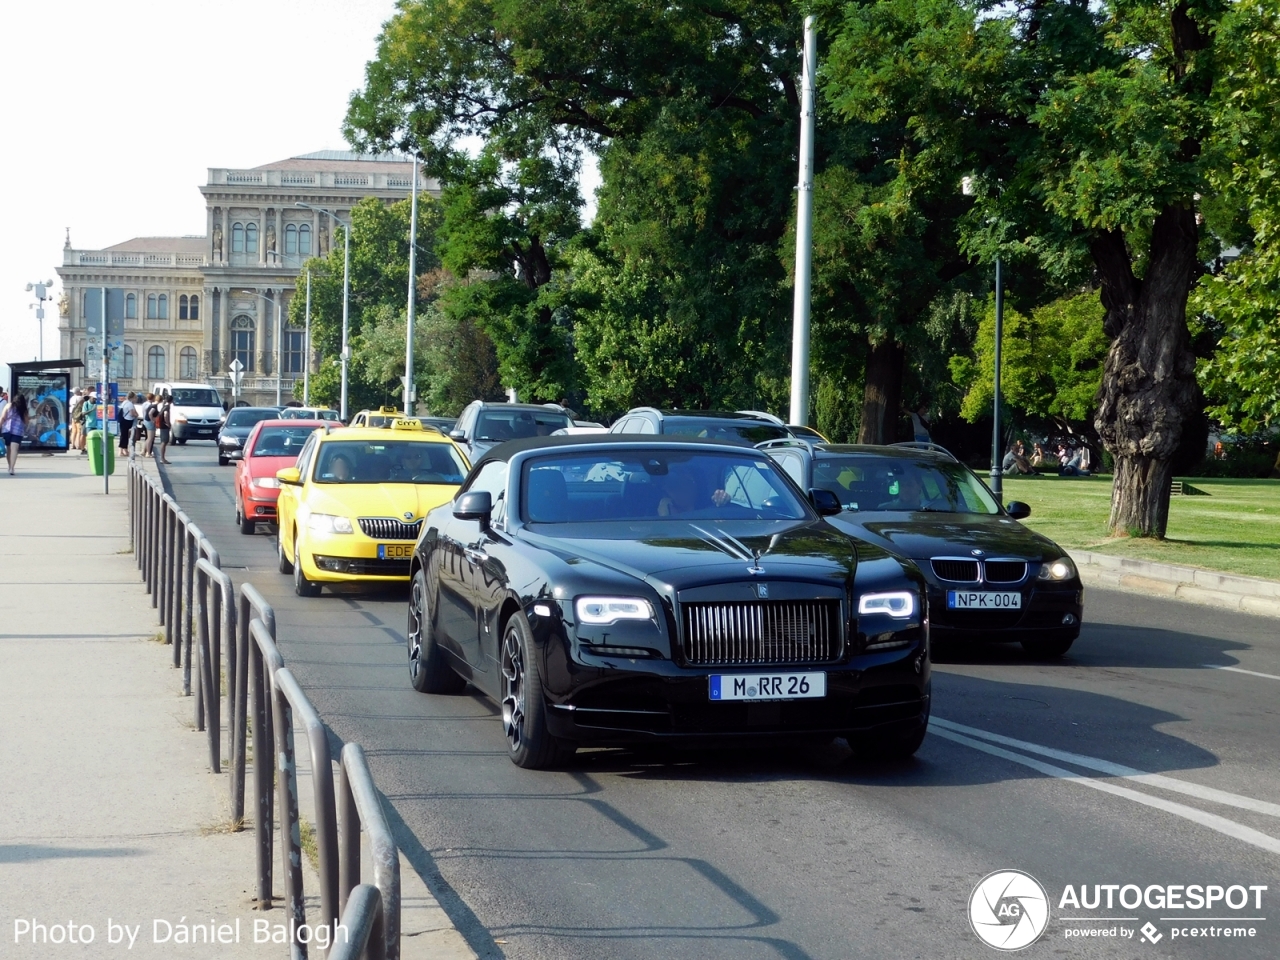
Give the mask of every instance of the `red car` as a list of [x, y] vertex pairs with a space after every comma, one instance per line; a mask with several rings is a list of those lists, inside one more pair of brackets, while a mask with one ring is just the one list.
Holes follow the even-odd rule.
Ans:
[[318, 429], [325, 430], [337, 429], [343, 425], [319, 420], [272, 419], [258, 422], [244, 443], [242, 458], [236, 462], [235, 492], [236, 521], [242, 534], [253, 535], [258, 522], [275, 522], [277, 517], [277, 501], [280, 486], [276, 474], [278, 470], [293, 466], [302, 447], [311, 433]]

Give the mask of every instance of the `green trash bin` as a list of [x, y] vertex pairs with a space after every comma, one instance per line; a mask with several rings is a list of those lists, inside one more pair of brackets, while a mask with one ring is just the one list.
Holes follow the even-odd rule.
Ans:
[[86, 436], [89, 459], [95, 476], [103, 476], [103, 452], [105, 446], [106, 464], [106, 470], [108, 474], [114, 475], [115, 465], [115, 444], [111, 442], [112, 438], [104, 435], [102, 429], [96, 429], [88, 432]]

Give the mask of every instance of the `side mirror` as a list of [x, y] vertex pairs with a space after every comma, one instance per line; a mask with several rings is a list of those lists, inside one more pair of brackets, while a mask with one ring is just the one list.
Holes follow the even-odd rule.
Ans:
[[462, 442], [466, 439], [464, 431], [454, 429], [447, 434], [451, 440]]
[[283, 484], [294, 485], [299, 485], [301, 482], [299, 469], [296, 467], [288, 467], [277, 471], [276, 478]]
[[829, 516], [839, 514], [842, 510], [841, 504], [835, 494], [830, 490], [812, 487], [809, 491], [809, 498], [813, 506], [820, 516]]
[[492, 503], [491, 494], [487, 491], [475, 491], [462, 494], [453, 503], [453, 517], [462, 520], [477, 520], [483, 529], [488, 526], [492, 510]]
[[1026, 518], [1031, 515], [1031, 509], [1029, 505], [1023, 502], [1017, 501], [1012, 501], [1006, 504], [1006, 512], [1012, 519], [1019, 520]]

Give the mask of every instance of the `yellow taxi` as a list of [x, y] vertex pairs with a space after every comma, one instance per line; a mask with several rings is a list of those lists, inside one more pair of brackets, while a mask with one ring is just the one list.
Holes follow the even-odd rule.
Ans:
[[364, 582], [408, 582], [411, 559], [426, 511], [452, 500], [470, 467], [464, 454], [437, 430], [424, 428], [416, 419], [394, 419], [388, 427], [352, 427], [330, 433], [317, 431], [309, 437], [293, 467], [278, 471], [278, 563], [281, 573], [292, 573], [298, 596], [317, 596], [323, 583]]
[[367, 410], [360, 411], [351, 419], [350, 427], [388, 428], [398, 420], [404, 419], [402, 414], [397, 407], [383, 405], [377, 411]]

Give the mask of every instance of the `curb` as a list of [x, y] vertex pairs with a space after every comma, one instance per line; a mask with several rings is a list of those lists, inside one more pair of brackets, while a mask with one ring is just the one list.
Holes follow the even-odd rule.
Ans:
[[1089, 584], [1269, 617], [1280, 618], [1280, 581], [1233, 575], [1194, 567], [1147, 561], [1087, 551], [1068, 551], [1079, 569], [1082, 580]]

